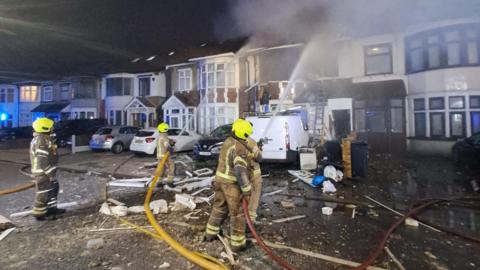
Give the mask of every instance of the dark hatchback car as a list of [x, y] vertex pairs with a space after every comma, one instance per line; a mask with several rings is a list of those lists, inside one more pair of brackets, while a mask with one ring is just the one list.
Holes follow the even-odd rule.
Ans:
[[452, 156], [453, 160], [457, 163], [480, 164], [480, 132], [477, 132], [472, 136], [456, 142], [452, 149]]
[[54, 128], [55, 138], [56, 142], [59, 147], [64, 147], [71, 144], [71, 139], [72, 135], [80, 135], [83, 137], [87, 138], [87, 142], [94, 133], [101, 127], [105, 126], [108, 122], [104, 119], [75, 119], [71, 120], [62, 120], [55, 123]]
[[205, 136], [200, 139], [194, 146], [193, 151], [195, 158], [203, 158], [218, 157], [221, 147], [226, 138], [231, 134], [232, 124], [228, 124], [220, 126], [213, 130], [209, 136]]

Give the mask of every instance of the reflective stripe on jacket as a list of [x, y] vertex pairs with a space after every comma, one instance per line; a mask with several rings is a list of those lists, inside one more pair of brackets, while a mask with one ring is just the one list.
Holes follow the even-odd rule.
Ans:
[[52, 173], [56, 170], [57, 162], [58, 164], [57, 147], [53, 141], [50, 135], [51, 134], [35, 133], [31, 142], [30, 149], [31, 172], [35, 175], [47, 174], [47, 175]]

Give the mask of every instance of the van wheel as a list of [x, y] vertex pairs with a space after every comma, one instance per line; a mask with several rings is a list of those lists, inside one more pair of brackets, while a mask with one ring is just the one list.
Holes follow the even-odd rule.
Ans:
[[118, 154], [122, 152], [124, 149], [124, 147], [122, 143], [116, 143], [112, 146], [112, 150], [111, 150], [114, 154]]

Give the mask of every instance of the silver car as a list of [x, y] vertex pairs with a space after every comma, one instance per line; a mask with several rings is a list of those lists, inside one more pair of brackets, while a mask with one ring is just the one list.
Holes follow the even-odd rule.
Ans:
[[139, 129], [139, 128], [131, 126], [107, 126], [98, 129], [92, 137], [89, 143], [90, 148], [93, 150], [110, 150], [116, 154], [120, 153], [128, 148], [133, 138]]

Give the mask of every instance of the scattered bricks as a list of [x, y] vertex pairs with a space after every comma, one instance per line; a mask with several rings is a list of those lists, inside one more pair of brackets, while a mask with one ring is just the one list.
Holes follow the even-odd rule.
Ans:
[[150, 203], [150, 207], [155, 215], [160, 213], [164, 214], [168, 213], [168, 205], [166, 200], [161, 199], [159, 200], [151, 201]]
[[3, 231], [10, 228], [14, 227], [13, 223], [8, 219], [1, 215], [0, 216], [0, 231]]

